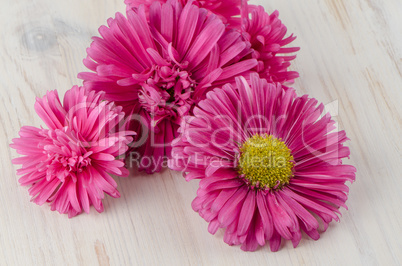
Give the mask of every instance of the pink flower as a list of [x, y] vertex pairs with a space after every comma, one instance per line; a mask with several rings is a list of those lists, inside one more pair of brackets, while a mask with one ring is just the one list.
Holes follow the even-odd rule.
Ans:
[[[240, 10], [241, 0], [178, 0], [183, 7], [189, 2], [201, 8], [204, 8], [210, 12], [215, 14], [219, 16], [225, 24], [229, 24], [232, 26], [236, 26], [240, 25], [240, 20], [238, 16], [240, 14]], [[155, 2], [166, 3], [168, 0], [126, 0], [124, 1], [127, 6], [127, 10], [137, 8], [141, 5], [144, 5], [144, 8], [148, 14], [151, 5]]]
[[49, 201], [52, 211], [56, 210], [60, 213], [67, 213], [70, 218], [84, 211], [88, 213], [92, 204], [99, 213], [103, 211], [102, 199], [104, 198], [104, 192], [115, 198], [121, 196], [116, 188], [117, 184], [110, 175], [124, 176], [128, 175], [128, 171], [124, 166], [123, 159], [118, 157], [126, 152], [128, 143], [132, 141], [133, 132], [118, 129], [124, 117], [121, 107], [116, 107], [113, 103], [103, 100], [103, 94], [93, 92], [85, 93], [85, 89], [75, 86], [65, 94], [63, 106], [56, 91], [49, 91], [43, 99], [38, 98], [34, 108], [49, 129], [23, 126], [19, 132], [20, 138], [16, 138], [10, 146], [23, 156], [12, 160], [13, 164], [22, 164], [22, 168], [17, 170], [17, 174], [22, 176], [18, 181], [24, 186], [31, 186], [29, 190], [33, 202], [39, 205]]
[[207, 11], [189, 3], [183, 9], [178, 1], [169, 1], [164, 4], [156, 2], [150, 7], [148, 23], [143, 5], [136, 10], [129, 10], [126, 18], [118, 12], [115, 19], [108, 19], [108, 27], [102, 25], [99, 29], [102, 38], [94, 37], [91, 47], [87, 49], [88, 56], [83, 63], [95, 73], [80, 73], [79, 78], [84, 79], [84, 84], [88, 89], [96, 91], [105, 91], [105, 97], [123, 107], [126, 114], [132, 114], [132, 128], [140, 134], [135, 144], [135, 153], [142, 158], [134, 157], [140, 170], [145, 170], [149, 173], [160, 171], [163, 161], [164, 155], [170, 155], [170, 142], [175, 138], [182, 116], [187, 114], [192, 108], [194, 104], [205, 97], [205, 93], [212, 88], [230, 82], [234, 82], [234, 77], [239, 74], [247, 75], [250, 69], [257, 65], [257, 60], [251, 58], [241, 62], [236, 62], [252, 51], [242, 39], [240, 33], [228, 29], [216, 15], [208, 15]]
[[242, 77], [236, 79], [236, 86], [228, 85], [208, 93], [206, 98], [194, 110], [194, 116], [185, 117], [180, 129], [181, 135], [172, 145], [172, 157], [168, 166], [174, 170], [186, 172], [186, 180], [201, 179], [196, 197], [191, 206], [209, 223], [208, 231], [214, 235], [219, 228], [225, 228], [224, 241], [231, 246], [241, 244], [242, 250], [251, 251], [269, 242], [272, 251], [278, 251], [282, 239], [291, 240], [295, 248], [301, 239], [302, 230], [315, 241], [319, 238], [319, 221], [323, 224], [325, 231], [332, 220], [339, 221], [339, 206], [346, 208], [348, 188], [345, 181], [354, 181], [356, 169], [352, 166], [342, 164], [342, 159], [350, 155], [349, 149], [342, 144], [348, 139], [344, 131], [332, 132], [335, 128], [334, 122], [328, 113], [320, 118], [324, 108], [322, 104], [317, 106], [317, 100], [305, 96], [297, 97], [293, 89], [283, 90], [280, 85], [270, 84], [256, 75], [251, 75], [249, 83]]
[[291, 82], [300, 75], [295, 71], [288, 71], [287, 69], [290, 65], [290, 61], [296, 58], [296, 55], [285, 55], [287, 54], [296, 52], [301, 48], [297, 47], [284, 47], [297, 38], [292, 35], [285, 38], [287, 30], [286, 26], [278, 18], [279, 12], [275, 11], [271, 14], [265, 13], [263, 6], [248, 6], [244, 0], [242, 11], [242, 23], [241, 30], [243, 38], [250, 42], [253, 53], [245, 58], [253, 58], [257, 59], [259, 63], [255, 70], [260, 74], [260, 77], [272, 82], [278, 82], [282, 83], [287, 81]]

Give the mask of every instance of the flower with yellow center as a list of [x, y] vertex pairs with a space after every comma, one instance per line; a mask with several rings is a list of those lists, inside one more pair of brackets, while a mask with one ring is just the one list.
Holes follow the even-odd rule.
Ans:
[[229, 84], [209, 92], [193, 111], [192, 115], [183, 120], [179, 138], [173, 143], [172, 158], [168, 165], [175, 170], [185, 172], [186, 180], [200, 179], [197, 195], [190, 206], [208, 223], [208, 232], [215, 234], [221, 229], [225, 229], [223, 239], [228, 245], [241, 245], [241, 250], [254, 251], [260, 246], [269, 245], [272, 251], [278, 251], [282, 245], [283, 239], [291, 241], [294, 247], [298, 245], [304, 234], [314, 240], [320, 239], [320, 224], [326, 229], [332, 220], [339, 221], [340, 207], [345, 207], [349, 189], [345, 182], [355, 180], [356, 168], [351, 165], [343, 164], [342, 159], [350, 155], [349, 148], [343, 144], [348, 140], [345, 132], [332, 132], [335, 125], [329, 114], [323, 114], [323, 105], [306, 95], [298, 97], [293, 88], [283, 88], [279, 83], [271, 83], [252, 72], [247, 78], [237, 77], [234, 84]]
[[250, 186], [253, 187], [263, 189], [276, 189], [288, 184], [290, 179], [293, 175], [294, 158], [293, 157], [290, 150], [282, 140], [267, 134], [262, 135], [256, 134], [248, 139], [241, 145], [238, 169], [240, 176], [245, 179]]

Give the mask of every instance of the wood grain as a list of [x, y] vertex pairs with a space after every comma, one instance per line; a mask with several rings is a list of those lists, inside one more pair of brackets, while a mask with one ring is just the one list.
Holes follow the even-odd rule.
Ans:
[[347, 211], [342, 209], [341, 223], [333, 223], [317, 242], [304, 237], [296, 250], [286, 241], [279, 252], [272, 254], [267, 246], [253, 253], [242, 252], [238, 247], [229, 247], [222, 241], [223, 233], [219, 232], [214, 236], [207, 233], [207, 224], [190, 207], [197, 188], [197, 182], [186, 183], [180, 174], [167, 170], [151, 176], [135, 173], [128, 178], [117, 179], [122, 198], [117, 199], [105, 198], [105, 213], [99, 214], [92, 210], [90, 215], [81, 215], [73, 219], [50, 211], [49, 206], [40, 206], [30, 203], [27, 188], [19, 186], [11, 160], [18, 155], [8, 146], [22, 125], [42, 125], [33, 108], [35, 98], [44, 95], [47, 90], [58, 89], [60, 96], [74, 84], [81, 84], [75, 75], [86, 68], [82, 65], [91, 36], [97, 34], [97, 28], [117, 11], [125, 11], [123, 0], [97, 1], [93, 0], [79, 1], [23, 0], [9, 1], [1, 0], [0, 21], [0, 165], [2, 172], [0, 187], [0, 265], [137, 265], [142, 264], [165, 265], [293, 265], [402, 265], [402, 257], [401, 166], [402, 38], [402, 3], [398, 0], [328, 0], [250, 1], [263, 5], [268, 11], [279, 10], [281, 19], [298, 38], [295, 43], [302, 48], [292, 66], [301, 76], [294, 85], [300, 95], [307, 93], [324, 103], [336, 118], [340, 129], [345, 129], [350, 139], [351, 157], [349, 162], [358, 168], [357, 181], [351, 185]]

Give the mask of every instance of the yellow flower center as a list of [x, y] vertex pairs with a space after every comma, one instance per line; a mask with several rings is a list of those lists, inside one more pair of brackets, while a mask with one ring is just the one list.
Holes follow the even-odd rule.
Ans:
[[240, 176], [244, 178], [250, 186], [263, 189], [275, 189], [280, 188], [284, 185], [288, 184], [290, 179], [293, 175], [292, 171], [294, 164], [294, 159], [290, 150], [282, 140], [267, 134], [262, 135], [256, 134], [243, 143], [240, 149], [240, 153], [238, 169]]

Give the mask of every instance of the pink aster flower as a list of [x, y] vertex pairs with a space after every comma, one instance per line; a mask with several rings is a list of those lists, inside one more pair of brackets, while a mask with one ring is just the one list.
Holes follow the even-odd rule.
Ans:
[[297, 38], [293, 34], [285, 38], [287, 32], [287, 28], [278, 17], [280, 12], [276, 11], [269, 15], [262, 6], [248, 6], [246, 1], [244, 0], [242, 10], [242, 21], [241, 30], [243, 38], [251, 43], [251, 48], [253, 49], [253, 53], [245, 58], [253, 58], [257, 59], [259, 63], [255, 70], [260, 74], [260, 77], [272, 82], [278, 82], [282, 83], [287, 81], [291, 82], [299, 76], [298, 72], [287, 70], [290, 65], [290, 61], [296, 58], [296, 55], [286, 55], [288, 54], [296, 52], [301, 48], [297, 47], [284, 47]]
[[[241, 0], [178, 0], [183, 6], [190, 2], [195, 5], [199, 7], [204, 8], [210, 12], [215, 14], [221, 18], [225, 24], [229, 24], [232, 26], [236, 26], [240, 25], [240, 18], [237, 16], [240, 15], [240, 10]], [[125, 3], [128, 10], [139, 7], [140, 5], [144, 5], [145, 11], [148, 13], [151, 5], [155, 2], [166, 3], [168, 0], [124, 0]]]
[[92, 204], [99, 213], [103, 211], [102, 199], [105, 193], [115, 198], [121, 196], [116, 188], [117, 184], [110, 175], [124, 176], [128, 175], [128, 171], [124, 166], [123, 159], [118, 157], [126, 152], [128, 143], [132, 141], [133, 132], [120, 130], [121, 124], [124, 114], [121, 107], [116, 107], [113, 103], [103, 100], [103, 94], [93, 92], [85, 93], [84, 88], [75, 86], [66, 92], [63, 104], [61, 104], [57, 91], [49, 91], [42, 99], [38, 98], [34, 108], [49, 129], [23, 126], [19, 132], [20, 138], [16, 138], [10, 146], [23, 156], [12, 160], [13, 164], [22, 164], [22, 168], [17, 170], [17, 174], [22, 176], [18, 181], [24, 186], [31, 186], [29, 190], [33, 202], [39, 205], [49, 201], [52, 211], [56, 210], [63, 214], [67, 213], [70, 218], [84, 211], [88, 213]]
[[118, 12], [115, 18], [108, 19], [108, 27], [102, 25], [99, 29], [102, 38], [94, 37], [91, 46], [87, 50], [88, 56], [83, 62], [92, 72], [80, 73], [79, 78], [84, 79], [84, 84], [89, 90], [104, 91], [106, 99], [113, 101], [122, 106], [126, 114], [132, 114], [132, 127], [139, 135], [135, 145], [135, 153], [142, 158], [133, 157], [140, 170], [145, 170], [149, 173], [160, 171], [165, 155], [170, 155], [170, 142], [175, 138], [182, 116], [188, 113], [194, 104], [205, 97], [206, 91], [229, 82], [234, 82], [234, 77], [239, 74], [247, 75], [250, 69], [257, 65], [257, 60], [251, 58], [241, 62], [237, 60], [251, 52], [246, 41], [242, 41], [241, 34], [233, 30], [228, 30], [219, 18], [203, 9], [189, 3], [183, 9], [179, 1], [169, 1], [164, 4], [156, 2], [150, 7], [148, 23], [143, 5], [136, 10], [129, 10], [126, 18]]
[[319, 222], [326, 229], [332, 220], [339, 221], [339, 206], [346, 208], [348, 188], [345, 181], [354, 181], [356, 169], [352, 166], [342, 164], [342, 159], [350, 155], [349, 149], [342, 144], [348, 139], [344, 131], [334, 132], [335, 126], [329, 114], [320, 117], [323, 111], [323, 104], [317, 105], [317, 100], [305, 96], [297, 97], [293, 89], [283, 90], [280, 85], [270, 84], [256, 75], [251, 75], [249, 83], [242, 77], [236, 79], [236, 86], [226, 85], [222, 89], [209, 92], [206, 99], [200, 102], [194, 110], [194, 116], [185, 117], [180, 131], [181, 135], [172, 145], [172, 158], [168, 165], [174, 170], [186, 172], [186, 180], [201, 179], [196, 197], [191, 206], [209, 223], [208, 231], [214, 235], [219, 228], [225, 228], [224, 241], [231, 246], [241, 244], [242, 250], [251, 251], [269, 242], [272, 251], [278, 251], [282, 239], [291, 240], [295, 248], [301, 239], [302, 231], [316, 241], [319, 237]]

